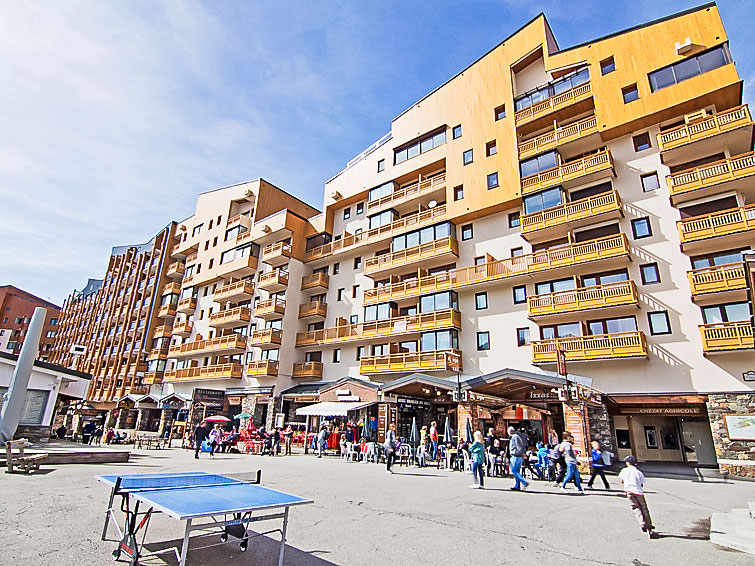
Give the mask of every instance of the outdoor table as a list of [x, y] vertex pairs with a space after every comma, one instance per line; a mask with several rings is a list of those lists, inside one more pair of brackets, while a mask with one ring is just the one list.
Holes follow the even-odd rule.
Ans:
[[452, 456], [458, 454], [458, 450], [456, 449], [446, 449], [445, 452], [445, 468], [447, 469], [451, 468], [451, 464]]

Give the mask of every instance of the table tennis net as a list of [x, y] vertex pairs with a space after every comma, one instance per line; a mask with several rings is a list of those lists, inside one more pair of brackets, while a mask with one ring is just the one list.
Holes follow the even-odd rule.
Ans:
[[220, 475], [212, 474], [189, 474], [185, 475], [180, 475], [160, 476], [160, 475], [137, 477], [121, 477], [120, 491], [145, 491], [165, 489], [173, 489], [197, 487], [204, 487], [222, 485], [229, 485], [243, 483], [242, 479], [236, 479]]

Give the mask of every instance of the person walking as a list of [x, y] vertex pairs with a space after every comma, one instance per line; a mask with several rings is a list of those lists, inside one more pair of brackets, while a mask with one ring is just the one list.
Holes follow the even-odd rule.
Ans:
[[324, 453], [325, 453], [327, 446], [328, 433], [327, 426], [322, 425], [320, 430], [318, 434], [318, 458], [321, 458]]
[[562, 443], [559, 446], [559, 451], [563, 454], [567, 468], [566, 475], [560, 489], [563, 491], [567, 491], [566, 487], [569, 481], [573, 480], [580, 494], [585, 494], [581, 486], [581, 479], [577, 465], [578, 463], [576, 456], [573, 449], [573, 438], [568, 432], [564, 432]]
[[625, 467], [619, 474], [619, 478], [623, 484], [625, 493], [630, 502], [632, 510], [643, 532], [647, 533], [650, 539], [655, 537], [655, 528], [652, 521], [645, 498], [643, 489], [646, 480], [644, 475], [636, 466], [637, 462], [634, 456], [629, 455], [624, 459]]
[[97, 425], [93, 436], [95, 445], [100, 446], [104, 432], [104, 429], [102, 425]]
[[511, 464], [511, 472], [515, 479], [515, 485], [509, 489], [512, 491], [521, 491], [526, 488], [529, 484], [521, 474], [522, 466], [526, 448], [523, 439], [511, 425], [508, 429], [509, 441], [508, 449], [510, 454]]
[[[432, 420], [429, 434], [431, 446], [431, 457], [433, 461], [437, 460], [438, 444], [439, 437], [438, 434], [437, 425], [435, 421]], [[448, 439], [445, 440], [448, 441]]]
[[286, 429], [285, 428], [284, 435], [285, 451], [284, 455], [292, 455], [292, 439], [294, 433], [290, 423]]
[[471, 455], [472, 463], [472, 470], [473, 476], [478, 483], [470, 486], [472, 488], [484, 489], [484, 481], [486, 458], [484, 439], [481, 431], [478, 430], [473, 433], [474, 441], [469, 447], [469, 451]]
[[207, 430], [205, 426], [205, 422], [203, 421], [195, 428], [194, 435], [194, 439], [195, 459], [199, 459], [199, 453], [201, 449], [202, 444], [207, 437]]
[[280, 454], [281, 437], [282, 437], [281, 429], [279, 427], [275, 427], [273, 433], [273, 444], [272, 455], [275, 456]]
[[605, 475], [604, 470], [603, 454], [600, 448], [600, 445], [598, 441], [592, 441], [591, 444], [592, 448], [591, 453], [592, 473], [587, 484], [587, 489], [592, 489], [592, 487], [596, 477], [600, 475], [606, 490], [610, 490], [610, 486]]
[[210, 431], [208, 437], [208, 441], [210, 445], [210, 458], [214, 458], [214, 454], [216, 449], [220, 444], [222, 440], [222, 432], [218, 423]]
[[384, 445], [386, 464], [386, 474], [393, 474], [391, 467], [395, 458], [397, 439], [395, 429], [395, 424], [391, 423], [386, 434]]

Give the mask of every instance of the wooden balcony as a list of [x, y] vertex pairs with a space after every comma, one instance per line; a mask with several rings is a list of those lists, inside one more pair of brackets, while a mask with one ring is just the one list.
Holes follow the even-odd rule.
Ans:
[[704, 353], [726, 352], [740, 350], [753, 350], [754, 346], [753, 335], [753, 328], [749, 320], [723, 323], [702, 325], [699, 326]]
[[253, 298], [254, 294], [254, 282], [247, 280], [243, 280], [224, 285], [216, 289], [212, 299], [217, 303], [236, 302]]
[[176, 280], [180, 281], [183, 277], [185, 272], [185, 263], [177, 261], [170, 264], [166, 273], [167, 277]]
[[154, 348], [149, 350], [147, 354], [147, 360], [150, 361], [167, 358], [169, 350], [169, 346], [167, 343], [165, 346], [158, 348]]
[[177, 294], [177, 295], [181, 293], [181, 284], [176, 282], [172, 282], [163, 286], [161, 293], [161, 295]]
[[282, 242], [278, 242], [264, 247], [262, 253], [262, 261], [272, 266], [277, 267], [288, 263], [291, 257], [292, 251], [292, 247], [290, 244]]
[[449, 363], [447, 358], [451, 358], [456, 365], [461, 369], [461, 352], [457, 350], [445, 350], [441, 351], [434, 351], [410, 353], [397, 353], [379, 356], [368, 356], [360, 358], [360, 373], [366, 375], [384, 373], [403, 373], [419, 371], [449, 371]]
[[144, 374], [143, 382], [145, 385], [160, 384], [163, 380], [163, 376], [164, 372], [148, 372]]
[[402, 250], [366, 259], [364, 263], [364, 275], [371, 276], [377, 274], [385, 274], [389, 272], [404, 268], [405, 266], [422, 262], [425, 267], [431, 267], [448, 263], [458, 257], [458, 241], [454, 236], [444, 238]]
[[187, 297], [179, 301], [177, 305], [177, 311], [183, 313], [192, 313], [196, 309], [197, 303], [197, 297]]
[[217, 328], [232, 328], [247, 325], [251, 320], [251, 309], [247, 307], [235, 307], [237, 308], [223, 310], [212, 314], [209, 322], [210, 326]]
[[[160, 325], [155, 328], [152, 335], [153, 338], [165, 337], [168, 338], [174, 333], [172, 327], [169, 325]], [[136, 329], [129, 329], [129, 332], [134, 332]]]
[[301, 319], [311, 317], [326, 317], [327, 313], [327, 303], [320, 301], [312, 301], [308, 303], [304, 303], [299, 306], [299, 310], [298, 317]]
[[259, 276], [258, 287], [262, 290], [273, 293], [282, 291], [287, 288], [289, 281], [289, 275], [288, 271], [280, 269], [274, 269], [271, 271], [263, 274]]
[[750, 187], [753, 183], [752, 177], [755, 173], [755, 152], [750, 152], [675, 173], [666, 177], [672, 202], [676, 204], [710, 195], [724, 191], [735, 190], [741, 191]]
[[564, 350], [567, 361], [584, 361], [627, 358], [647, 358], [647, 347], [644, 333], [640, 331], [619, 333], [533, 341], [532, 345], [533, 353], [533, 364], [556, 363], [556, 349]]
[[458, 310], [449, 309], [440, 311], [405, 316], [376, 321], [340, 326], [307, 332], [296, 333], [296, 346], [316, 346], [328, 344], [367, 340], [373, 338], [388, 338], [395, 336], [449, 328], [461, 328], [461, 316]]
[[367, 243], [374, 243], [408, 231], [439, 222], [447, 218], [447, 210], [445, 205], [440, 205], [433, 208], [422, 211], [416, 214], [408, 215], [389, 224], [354, 234], [346, 235], [342, 238], [309, 250], [305, 254], [305, 261], [311, 261]]
[[445, 193], [446, 183], [446, 175], [443, 173], [410, 186], [393, 192], [389, 195], [367, 202], [367, 211], [370, 215], [383, 209], [394, 207], [401, 204], [405, 204], [424, 196], [437, 192], [441, 192]]
[[193, 322], [188, 321], [178, 324], [174, 324], [172, 331], [172, 335], [177, 335], [183, 337], [187, 337], [191, 335], [193, 328]]
[[266, 320], [270, 320], [280, 318], [285, 314], [286, 303], [285, 299], [274, 298], [258, 302], [255, 311], [255, 316]]
[[247, 375], [256, 377], [263, 376], [267, 376], [274, 377], [278, 375], [279, 364], [278, 361], [272, 360], [266, 360], [257, 360], [249, 362], [246, 366], [247, 370]]
[[171, 249], [171, 258], [176, 259], [184, 259], [188, 255], [198, 250], [198, 243], [196, 242], [192, 243], [188, 240], [184, 242], [179, 242], [175, 243]]
[[176, 317], [177, 309], [176, 304], [166, 304], [160, 306], [157, 314], [158, 318], [168, 319], [172, 319]]
[[246, 336], [239, 334], [231, 334], [231, 335], [190, 342], [170, 347], [169, 357], [174, 358], [183, 358], [207, 354], [227, 355], [236, 354], [240, 354], [245, 351], [247, 342]]
[[562, 291], [528, 297], [528, 310], [529, 316], [535, 318], [589, 310], [626, 306], [637, 307], [639, 299], [636, 286], [633, 280], [579, 288], [572, 290]]
[[620, 234], [571, 245], [541, 250], [531, 254], [494, 261], [480, 265], [461, 268], [437, 274], [365, 290], [363, 294], [363, 305], [413, 297], [445, 290], [461, 288], [498, 281], [544, 271], [562, 269], [597, 261], [614, 264], [625, 261], [629, 256], [630, 250], [626, 235]]
[[228, 261], [220, 265], [219, 270], [224, 278], [229, 278], [233, 277], [240, 278], [246, 277], [252, 275], [256, 272], [258, 264], [258, 258], [253, 256], [251, 254], [244, 257], [233, 259], [232, 261]]
[[609, 175], [613, 176], [613, 162], [610, 150], [604, 149], [587, 156], [563, 163], [555, 167], [521, 179], [521, 192], [523, 196], [547, 188], [559, 185], [567, 187], [589, 182]]
[[566, 203], [556, 207], [533, 213], [523, 215], [520, 220], [522, 235], [529, 241], [543, 241], [554, 238], [558, 234], [563, 234], [564, 230], [574, 229], [588, 224], [623, 216], [621, 199], [618, 190], [614, 189], [605, 193]]
[[596, 116], [593, 115], [588, 117], [566, 125], [556, 127], [548, 132], [537, 136], [528, 140], [523, 141], [518, 144], [519, 159], [523, 160], [553, 149], [576, 143], [587, 144], [591, 140], [597, 140], [599, 131]]
[[230, 363], [226, 364], [219, 364], [201, 367], [186, 368], [164, 372], [163, 381], [165, 383], [231, 379], [241, 379], [243, 372], [243, 365], [236, 363]]
[[711, 115], [701, 111], [686, 115], [684, 124], [657, 134], [658, 146], [662, 154], [662, 161], [668, 165], [690, 161], [719, 152], [724, 146], [733, 154], [749, 151], [752, 147], [753, 122], [748, 107], [744, 105], [733, 108]]
[[706, 295], [711, 295], [714, 300], [726, 300], [719, 294], [734, 292], [738, 295], [746, 295], [747, 284], [745, 266], [740, 262], [691, 270], [687, 272], [693, 299], [697, 303]]
[[258, 347], [264, 349], [276, 348], [280, 347], [282, 338], [282, 331], [277, 329], [269, 328], [263, 328], [265, 329], [255, 330], [250, 334], [249, 341], [250, 346]]
[[[677, 225], [683, 251], [694, 251], [715, 250], [723, 246], [730, 247], [739, 244], [748, 244], [752, 242], [754, 237], [752, 232], [755, 228], [755, 203], [744, 207], [730, 209], [693, 217], [678, 221]], [[711, 243], [714, 238], [718, 240]]]
[[292, 378], [322, 378], [323, 372], [323, 364], [320, 362], [304, 362], [302, 363], [294, 363], [293, 365]]
[[562, 93], [556, 95], [532, 105], [515, 113], [515, 123], [517, 128], [535, 122], [552, 114], [556, 113], [565, 114], [572, 106], [573, 114], [576, 115], [582, 111], [582, 107], [579, 103], [588, 101], [592, 98], [591, 83], [587, 82]]
[[326, 273], [316, 273], [304, 276], [303, 275], [301, 282], [301, 291], [310, 290], [318, 290], [320, 289], [327, 290], [329, 286], [329, 275]]

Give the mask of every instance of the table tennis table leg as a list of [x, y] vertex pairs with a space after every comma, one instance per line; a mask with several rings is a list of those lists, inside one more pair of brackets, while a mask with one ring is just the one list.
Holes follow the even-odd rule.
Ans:
[[287, 527], [289, 507], [287, 506], [284, 512], [283, 523], [283, 527], [281, 533], [281, 537], [278, 566], [282, 566], [283, 562], [285, 547]]
[[185, 531], [180, 558], [179, 566], [185, 566], [188, 552], [189, 544], [189, 540], [191, 532], [191, 528], [192, 520], [187, 518], [186, 524]]

